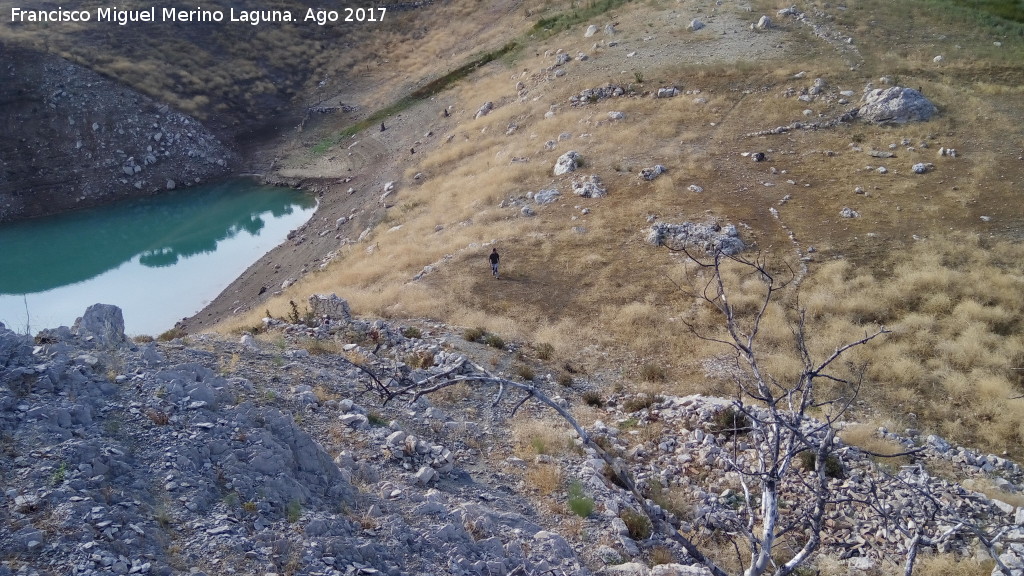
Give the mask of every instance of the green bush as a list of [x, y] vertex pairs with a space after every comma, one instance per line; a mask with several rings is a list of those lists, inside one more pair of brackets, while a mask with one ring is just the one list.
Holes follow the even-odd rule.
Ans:
[[568, 506], [573, 513], [583, 518], [589, 517], [594, 512], [594, 500], [584, 494], [582, 486], [577, 480], [570, 485], [569, 492]]
[[372, 411], [367, 413], [367, 418], [370, 425], [376, 427], [387, 427], [388, 423], [387, 419], [382, 415]]
[[61, 485], [64, 481], [66, 479], [67, 467], [66, 463], [62, 462], [53, 473], [51, 476], [50, 481], [51, 486], [55, 487]]
[[479, 327], [467, 329], [463, 334], [463, 337], [466, 341], [471, 342], [478, 342], [482, 340], [486, 334], [485, 330]]
[[302, 508], [301, 503], [297, 500], [293, 500], [288, 503], [286, 510], [286, 515], [288, 523], [295, 523], [301, 518], [302, 512]]
[[406, 338], [415, 339], [419, 339], [422, 335], [421, 330], [417, 327], [412, 326], [402, 329], [402, 335]]
[[649, 518], [645, 515], [630, 508], [626, 508], [621, 512], [620, 517], [626, 525], [628, 531], [630, 536], [633, 540], [641, 541], [650, 538], [653, 529]]
[[524, 364], [517, 366], [515, 371], [518, 376], [522, 379], [526, 381], [531, 381], [535, 378], [535, 374], [532, 368]]

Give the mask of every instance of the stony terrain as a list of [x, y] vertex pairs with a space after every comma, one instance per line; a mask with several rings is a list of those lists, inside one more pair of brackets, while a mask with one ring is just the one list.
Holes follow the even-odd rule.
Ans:
[[[475, 205], [498, 230], [509, 221], [538, 222], [562, 217], [573, 238], [594, 246], [640, 244], [743, 250], [764, 220], [785, 231], [804, 264], [833, 256], [810, 227], [896, 231], [917, 241], [916, 227], [894, 215], [918, 203], [899, 188], [935, 177], [953, 186], [927, 209], [989, 224], [991, 212], [964, 196], [958, 212], [960, 174], [995, 172], [950, 145], [980, 156], [984, 144], [963, 142], [953, 124], [904, 130], [937, 108], [901, 80], [920, 78], [903, 70], [865, 73], [860, 40], [829, 24], [846, 5], [756, 12], [737, 4], [704, 2], [639, 11], [551, 40], [485, 100], [441, 93], [320, 154], [321, 139], [383, 105], [369, 80], [356, 89], [324, 79], [339, 107], [307, 116], [281, 151], [259, 153], [268, 181], [306, 188], [320, 196], [320, 211], [197, 316], [181, 324], [172, 341], [126, 340], [116, 308], [91, 308], [74, 327], [46, 330], [33, 338], [0, 328], [0, 574], [479, 574], [484, 575], [707, 574], [675, 541], [635, 525], [642, 506], [726, 563], [733, 554], [729, 540], [744, 524], [744, 478], [735, 470], [757, 459], [759, 441], [720, 426], [735, 398], [635, 394], [621, 352], [590, 341], [583, 353], [605, 358], [565, 381], [566, 361], [542, 359], [537, 342], [481, 342], [438, 320], [355, 319], [338, 298], [313, 298], [288, 320], [268, 318], [232, 336], [197, 333], [232, 315], [261, 312], [271, 296], [293, 297], [302, 280], [347, 252], [393, 265], [373, 227], [416, 210], [416, 190], [446, 174], [417, 174], [413, 161], [489, 131], [481, 126], [518, 104], [538, 102], [539, 114], [524, 113], [496, 127], [508, 139], [537, 139], [494, 156], [510, 171], [532, 162], [553, 184], [520, 186]], [[183, 186], [236, 168], [235, 158], [194, 120], [65, 61], [19, 52], [0, 74], [8, 131], [25, 133], [24, 140], [0, 149], [0, 217], [41, 213], [21, 194], [3, 194], [11, 173], [68, 197], [46, 211]], [[893, 462], [840, 442], [829, 481], [832, 498], [821, 549], [810, 568], [828, 574], [897, 574], [916, 534], [924, 552], [949, 552], [984, 569], [999, 561], [1012, 574], [1024, 574], [1024, 470], [1005, 453], [989, 455], [901, 425], [899, 430], [876, 429], [872, 438], [912, 452]], [[670, 109], [685, 103], [703, 112], [669, 150], [624, 150], [624, 169], [592, 160], [606, 134], [640, 120], [657, 133], [658, 116], [644, 116], [641, 104]], [[539, 248], [536, 276], [566, 274], [563, 285], [485, 279], [478, 297], [520, 320], [539, 315], [522, 303], [544, 301], [543, 310], [570, 308], [561, 293], [576, 282]], [[596, 444], [589, 445], [542, 405], [528, 401], [513, 415], [517, 394], [494, 406], [493, 375], [536, 387], [576, 414]], [[474, 241], [401, 278], [403, 292], [420, 296], [422, 286], [450, 284], [481, 244]], [[804, 32], [826, 43], [824, 59], [838, 58], [851, 75], [800, 67], [775, 74], [758, 70], [762, 57], [778, 67]], [[723, 66], [724, 79], [662, 75], [659, 66], [745, 60], [751, 80]], [[782, 488], [787, 519], [810, 514], [804, 463]], [[628, 225], [609, 227], [607, 214], [650, 192], [652, 199]], [[643, 499], [613, 483], [604, 454], [629, 467]], [[652, 196], [666, 186], [709, 219], [701, 220]], [[926, 76], [925, 85], [947, 118], [956, 99]], [[591, 114], [570, 131], [541, 128], [575, 112]], [[472, 382], [418, 397], [416, 391], [454, 376]], [[443, 217], [425, 230], [449, 233], [472, 223]], [[856, 187], [826, 181], [846, 169], [856, 175]], [[547, 429], [547, 436], [522, 439], [523, 422]], [[707, 381], [722, 380], [722, 362], [707, 364]], [[515, 248], [547, 244], [552, 235], [537, 234]], [[1013, 206], [995, 218], [1000, 227], [1013, 227]], [[49, 121], [27, 132], [24, 119], [41, 114]], [[716, 218], [712, 202], [731, 203], [728, 217]], [[686, 165], [718, 140], [712, 159]], [[757, 115], [764, 100], [778, 107], [768, 120]], [[858, 132], [834, 141], [821, 138], [855, 126]], [[652, 333], [653, 317], [637, 316], [639, 327]], [[52, 165], [73, 167], [55, 176]]]
[[[44, 330], [33, 339], [0, 327], [0, 470], [5, 481], [0, 502], [0, 574], [530, 574], [704, 574], [683, 551], [659, 535], [640, 535], [622, 521], [638, 502], [607, 479], [604, 461], [585, 446], [558, 455], [537, 454], [532, 462], [513, 456], [508, 433], [516, 419], [544, 417], [541, 407], [527, 404], [518, 417], [492, 405], [492, 391], [467, 389], [454, 397], [397, 397], [385, 403], [379, 391], [398, 389], [397, 374], [422, 382], [471, 371], [488, 352], [433, 323], [417, 328], [352, 318], [338, 297], [310, 298], [315, 319], [329, 313], [331, 323], [293, 324], [268, 318], [258, 339], [247, 334], [235, 343], [209, 334], [168, 342], [131, 342], [124, 337], [120, 309], [96, 304], [73, 327]], [[1024, 473], [1017, 463], [947, 444], [941, 437], [879, 433], [916, 450], [914, 464], [888, 473], [852, 446], [840, 450], [843, 472], [834, 481], [835, 493], [851, 500], [832, 509], [823, 552], [846, 563], [851, 571], [892, 570], [907, 542], [898, 530], [913, 521], [944, 537], [934, 540], [940, 550], [985, 555], [965, 524], [1000, 534], [994, 548], [1009, 567], [1020, 567], [1024, 540], [1024, 511], [965, 488], [956, 480], [992, 476], [1007, 493], [1019, 491]], [[646, 399], [609, 394], [588, 432], [629, 464], [641, 486], [679, 495], [686, 505], [655, 509], [691, 538], [735, 522], [736, 478], [729, 465], [751, 447], [714, 431], [715, 417], [731, 400], [697, 396]], [[585, 518], [542, 504], [526, 470], [551, 466], [580, 487], [591, 507]], [[580, 404], [586, 386], [565, 388], [540, 375], [533, 383], [564, 405]], [[922, 485], [944, 503], [943, 514], [926, 519], [907, 506]], [[886, 518], [855, 502], [873, 486], [880, 487], [883, 506], [904, 511]], [[670, 551], [671, 563], [647, 567], [657, 549]], [[927, 473], [933, 462], [945, 462], [947, 478]], [[512, 355], [519, 345], [509, 342], [497, 356]], [[790, 507], [800, 508], [798, 483]]]
[[0, 56], [6, 64], [0, 72], [0, 123], [5, 134], [19, 134], [19, 138], [0, 138], [0, 222], [95, 206], [119, 198], [158, 193], [228, 175], [235, 169], [233, 153], [197, 120], [72, 62], [35, 51], [0, 45]]

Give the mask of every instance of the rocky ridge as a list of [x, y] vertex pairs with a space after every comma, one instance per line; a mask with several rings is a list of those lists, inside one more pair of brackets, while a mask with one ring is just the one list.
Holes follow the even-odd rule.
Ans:
[[[0, 469], [5, 480], [0, 501], [0, 574], [378, 574], [703, 574], [673, 542], [635, 536], [619, 516], [639, 503], [606, 479], [605, 463], [588, 447], [556, 457], [540, 453], [532, 464], [513, 456], [507, 439], [510, 422], [485, 391], [469, 390], [450, 406], [432, 397], [383, 402], [377, 392], [396, 383], [385, 374], [403, 374], [420, 381], [469, 370], [474, 348], [439, 324], [418, 329], [346, 317], [347, 306], [337, 297], [313, 298], [306, 324], [266, 319], [259, 339], [247, 334], [237, 343], [206, 334], [169, 342], [126, 341], [117, 307], [94, 305], [75, 326], [43, 331], [33, 339], [0, 327]], [[677, 492], [688, 506], [654, 509], [686, 534], [713, 532], [735, 522], [736, 479], [727, 462], [738, 455], [712, 424], [730, 400], [697, 396], [645, 398], [614, 395], [603, 401], [602, 415], [587, 431], [631, 465], [639, 485], [649, 493]], [[1005, 528], [997, 549], [1006, 565], [1019, 569], [1024, 545], [1024, 511], [926, 472], [930, 461], [945, 461], [961, 478], [994, 477], [1001, 490], [1019, 492], [1024, 474], [1016, 462], [951, 445], [937, 437], [878, 432], [918, 451], [914, 463], [889, 477], [853, 445], [840, 448], [843, 472], [833, 483], [837, 494], [856, 494], [870, 484], [885, 487], [884, 503], [900, 508], [910, 485], [926, 484], [966, 521]], [[849, 504], [832, 509], [823, 550], [862, 570], [899, 561], [907, 543], [894, 527], [863, 507]], [[594, 505], [581, 531], [565, 531], [566, 515], [537, 504], [524, 470], [535, 465], [555, 466], [579, 482]], [[955, 530], [935, 546], [963, 554], [980, 553], [970, 534]], [[533, 382], [566, 406], [576, 404], [578, 392], [540, 376]], [[652, 549], [668, 548], [678, 563], [647, 568]], [[528, 419], [543, 416], [539, 406], [526, 405]]]

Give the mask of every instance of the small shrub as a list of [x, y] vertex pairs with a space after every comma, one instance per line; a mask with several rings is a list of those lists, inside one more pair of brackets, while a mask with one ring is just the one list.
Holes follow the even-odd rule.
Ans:
[[312, 355], [324, 355], [338, 352], [332, 344], [332, 343], [313, 338], [310, 338], [303, 343], [303, 347]]
[[535, 489], [542, 495], [549, 495], [555, 491], [561, 482], [561, 471], [558, 466], [545, 464], [541, 464], [528, 469], [524, 478], [529, 486]]
[[242, 509], [246, 512], [251, 514], [256, 513], [258, 508], [256, 502], [250, 500], [242, 504]]
[[634, 71], [634, 77], [637, 83], [642, 84], [644, 83], [644, 76], [642, 72], [638, 71]]
[[604, 403], [600, 393], [596, 391], [591, 390], [584, 393], [582, 397], [583, 400], [586, 405], [594, 407], [599, 408], [603, 407]]
[[169, 418], [168, 414], [160, 410], [156, 409], [148, 409], [145, 413], [152, 423], [158, 426], [164, 426], [169, 424]]
[[422, 337], [422, 331], [417, 327], [411, 326], [403, 329], [402, 334], [405, 338], [418, 339]]
[[298, 324], [301, 320], [301, 316], [297, 305], [294, 300], [289, 300], [290, 310], [287, 317], [288, 322], [292, 324]]
[[295, 523], [301, 518], [302, 512], [302, 508], [301, 503], [297, 500], [291, 500], [286, 507], [286, 518], [289, 523]]
[[574, 379], [570, 374], [566, 372], [562, 372], [559, 376], [558, 381], [559, 385], [567, 388], [572, 387], [574, 383]]
[[650, 559], [652, 566], [664, 565], [673, 563], [674, 559], [672, 551], [668, 548], [661, 546], [651, 548], [650, 555]]
[[532, 368], [524, 364], [516, 366], [515, 373], [522, 379], [526, 381], [531, 381], [535, 378], [535, 374]]
[[537, 352], [537, 356], [540, 360], [547, 361], [551, 359], [553, 355], [554, 351], [554, 346], [549, 343], [540, 343], [536, 345]]
[[486, 344], [491, 347], [499, 349], [505, 349], [505, 344], [504, 340], [500, 337], [496, 335], [492, 334], [488, 334], [485, 339]]
[[594, 500], [584, 494], [582, 486], [579, 481], [574, 481], [569, 488], [569, 493], [568, 506], [573, 513], [583, 518], [589, 517], [594, 512]]
[[667, 374], [663, 367], [652, 363], [645, 363], [641, 368], [640, 375], [643, 380], [649, 382], [664, 382], [667, 378]]
[[434, 356], [428, 352], [424, 351], [420, 351], [406, 356], [404, 362], [408, 365], [414, 368], [427, 369], [434, 365]]
[[623, 410], [628, 413], [641, 411], [650, 407], [655, 403], [656, 399], [654, 396], [647, 394], [640, 394], [623, 402]]
[[[602, 475], [608, 480], [617, 486], [624, 489], [629, 489], [622, 481], [612, 468], [611, 466], [606, 463], [602, 469]], [[600, 441], [596, 443], [600, 445]], [[595, 442], [597, 441], [595, 438]]]
[[165, 529], [171, 525], [173, 518], [169, 512], [166, 508], [161, 507], [155, 510], [153, 518], [154, 520], [160, 527]]
[[[836, 479], [841, 479], [845, 477], [843, 466], [839, 458], [835, 454], [831, 453], [826, 455], [825, 462], [825, 473], [826, 477]], [[816, 453], [810, 450], [806, 450], [798, 454], [799, 462], [802, 468], [808, 471], [816, 471]]]
[[323, 404], [329, 401], [339, 399], [340, 395], [332, 391], [322, 384], [314, 387], [313, 392], [319, 403]]
[[548, 449], [547, 444], [543, 438], [539, 437], [535, 437], [530, 440], [530, 445], [537, 455], [546, 454]]
[[382, 415], [378, 413], [372, 411], [367, 413], [367, 418], [370, 425], [377, 427], [384, 427], [388, 426], [388, 422], [386, 418]]
[[163, 341], [171, 341], [186, 336], [185, 331], [179, 328], [172, 328], [158, 335], [158, 340]]
[[463, 337], [466, 341], [471, 342], [478, 342], [482, 340], [486, 334], [485, 329], [478, 327], [465, 330]]
[[62, 462], [53, 473], [51, 476], [50, 481], [51, 486], [56, 487], [63, 483], [66, 477], [67, 468], [66, 463]]
[[662, 508], [675, 516], [680, 520], [689, 521], [694, 519], [695, 508], [693, 504], [689, 499], [689, 495], [687, 491], [679, 487], [665, 488], [661, 486], [660, 482], [652, 482], [649, 487], [648, 491], [645, 495]]
[[139, 335], [132, 338], [134, 342], [142, 344], [154, 342], [156, 340], [152, 336], [148, 335]]
[[641, 541], [650, 538], [652, 531], [652, 526], [649, 518], [645, 515], [630, 508], [627, 508], [621, 512], [620, 517], [626, 525], [628, 531], [630, 536], [633, 540]]
[[747, 434], [752, 430], [752, 424], [748, 416], [731, 405], [724, 409], [716, 412], [711, 423], [709, 425], [709, 431], [714, 434], [724, 434], [729, 437]]

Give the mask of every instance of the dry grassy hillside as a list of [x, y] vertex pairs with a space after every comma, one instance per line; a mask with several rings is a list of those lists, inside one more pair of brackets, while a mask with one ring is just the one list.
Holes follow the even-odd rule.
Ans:
[[[480, 16], [478, 3], [439, 2], [412, 9], [413, 3], [381, 4], [390, 7], [381, 22], [336, 22], [321, 26], [313, 22], [247, 24], [227, 21], [233, 8], [236, 14], [258, 10], [289, 10], [299, 20], [305, 16], [309, 4], [287, 0], [272, 5], [244, 0], [217, 0], [202, 3], [201, 9], [224, 12], [225, 22], [173, 22], [139, 23], [96, 22], [96, 8], [110, 8], [109, 3], [86, 0], [67, 8], [89, 11], [94, 20], [87, 23], [36, 23], [11, 21], [12, 6], [29, 10], [22, 3], [0, 0], [0, 42], [42, 50], [61, 56], [99, 72], [206, 121], [209, 125], [251, 137], [265, 137], [264, 128], [294, 127], [309, 106], [332, 105], [327, 96], [359, 89], [373, 93], [392, 93], [408, 88], [441, 59], [451, 65], [461, 63], [463, 51], [473, 51], [480, 38], [468, 24]], [[131, 0], [116, 4], [123, 11], [146, 9], [154, 4]], [[343, 12], [345, 7], [363, 7], [367, 4], [345, 0], [323, 8]], [[449, 36], [451, 22], [467, 22], [467, 27], [457, 36]], [[506, 3], [490, 3], [489, 11], [510, 10]], [[364, 104], [377, 105], [373, 98]], [[403, 47], [420, 46], [414, 51]]]
[[[933, 431], [994, 452], [1023, 456], [1024, 368], [1024, 201], [1024, 126], [1024, 44], [1020, 27], [920, 1], [865, 0], [840, 6], [797, 3], [814, 26], [775, 14], [789, 2], [755, 1], [748, 4], [656, 0], [627, 3], [552, 35], [528, 28], [538, 15], [526, 7], [509, 8], [505, 30], [488, 35], [492, 47], [518, 36], [523, 48], [485, 66], [439, 95], [406, 109], [402, 121], [437, 131], [430, 139], [410, 128], [417, 153], [408, 155], [394, 205], [363, 242], [343, 245], [336, 263], [307, 277], [269, 305], [270, 313], [281, 315], [310, 292], [338, 292], [361, 314], [432, 318], [489, 331], [533, 347], [554, 346], [553, 371], [569, 360], [598, 380], [655, 392], [722, 392], [729, 386], [714, 360], [724, 351], [691, 336], [682, 320], [690, 318], [713, 332], [718, 321], [687, 292], [701, 278], [679, 255], [645, 243], [648, 222], [715, 221], [740, 225], [741, 235], [782, 269], [800, 270], [799, 256], [809, 255], [808, 276], [769, 313], [761, 343], [777, 376], [793, 375], [792, 307], [806, 307], [813, 349], [823, 353], [881, 323], [893, 330], [891, 337], [860, 352], [855, 361], [868, 366], [857, 417], [876, 424]], [[831, 120], [855, 105], [867, 83], [881, 86], [883, 76], [902, 86], [919, 88], [941, 111], [931, 122], [888, 127], [857, 122], [763, 137], [748, 134], [797, 121]], [[325, 122], [307, 133], [284, 169], [313, 171], [327, 181], [372, 170], [372, 161], [354, 161], [340, 122]], [[606, 198], [584, 199], [572, 195], [569, 176], [552, 176], [554, 159], [572, 149], [585, 161], [577, 175], [598, 174], [609, 189]], [[646, 93], [668, 85], [683, 90], [677, 98], [622, 97], [570, 107], [570, 96], [612, 82]], [[406, 70], [411, 85], [443, 71], [428, 65], [430, 50], [395, 41], [393, 53], [424, 56], [423, 75]], [[754, 302], [761, 285], [754, 277], [732, 276], [740, 297]], [[503, 279], [490, 279], [485, 258], [493, 245], [502, 253]], [[554, 204], [535, 206], [525, 194], [556, 187], [562, 195]], [[222, 324], [225, 331], [257, 324], [263, 310]], [[587, 25], [614, 23], [617, 33], [583, 37]], [[638, 173], [655, 164], [669, 171], [650, 183]], [[553, 69], [557, 51], [588, 56]], [[823, 96], [801, 101], [817, 77], [825, 81]], [[763, 13], [775, 20], [767, 32], [748, 29]], [[496, 110], [475, 120], [476, 110], [490, 100]], [[764, 151], [768, 161], [756, 163], [742, 153]], [[685, 28], [696, 17], [708, 25], [695, 33]], [[926, 174], [913, 174], [911, 165], [934, 163]], [[844, 206], [859, 212], [860, 218], [840, 218]], [[373, 140], [372, 130], [352, 137], [351, 142]], [[957, 157], [939, 157], [939, 148], [956, 148]], [[414, 281], [427, 264], [434, 270]], [[451, 104], [451, 117], [438, 117]], [[527, 204], [537, 215], [521, 214]]]

